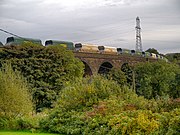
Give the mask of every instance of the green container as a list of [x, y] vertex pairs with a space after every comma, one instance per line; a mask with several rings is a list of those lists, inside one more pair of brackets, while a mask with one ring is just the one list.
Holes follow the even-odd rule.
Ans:
[[151, 54], [149, 52], [145, 52], [145, 57], [151, 57]]
[[135, 55], [140, 56], [142, 56], [142, 52], [138, 51], [135, 51]]
[[27, 38], [23, 38], [22, 36], [22, 38], [18, 37], [8, 37], [6, 43], [6, 45], [20, 45], [26, 42], [33, 42], [31, 43], [42, 45], [42, 43], [40, 39]]
[[119, 54], [131, 54], [131, 50], [122, 48], [117, 48], [118, 55]]
[[70, 50], [74, 50], [74, 46], [73, 42], [65, 41], [49, 40], [45, 41], [45, 46], [54, 45], [59, 45], [64, 47]]

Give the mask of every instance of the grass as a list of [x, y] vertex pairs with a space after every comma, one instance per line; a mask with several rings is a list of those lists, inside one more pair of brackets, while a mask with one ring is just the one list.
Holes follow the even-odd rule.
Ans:
[[44, 133], [35, 133], [20, 131], [0, 131], [0, 135], [56, 135], [58, 134]]

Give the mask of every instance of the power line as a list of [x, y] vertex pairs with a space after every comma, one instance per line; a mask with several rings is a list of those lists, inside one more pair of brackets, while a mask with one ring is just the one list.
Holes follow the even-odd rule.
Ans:
[[150, 40], [146, 39], [143, 41], [147, 41], [158, 42], [164, 42], [168, 43], [166, 42], [175, 43], [180, 43], [179, 41], [175, 41], [165, 40], [152, 40], [148, 39]]
[[0, 32], [1, 31], [8, 34], [12, 35], [19, 38], [24, 39], [23, 37], [17, 35], [7, 31], [0, 28]]

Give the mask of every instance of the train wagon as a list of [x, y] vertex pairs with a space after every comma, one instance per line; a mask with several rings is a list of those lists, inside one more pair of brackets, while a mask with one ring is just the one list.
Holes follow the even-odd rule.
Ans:
[[157, 59], [157, 57], [155, 53], [151, 53], [151, 57], [155, 59]]
[[131, 55], [139, 56], [143, 56], [143, 53], [139, 51], [131, 50]]
[[151, 53], [147, 52], [142, 52], [142, 56], [147, 58], [150, 57], [151, 57]]
[[42, 45], [42, 43], [40, 39], [27, 38], [23, 38], [22, 36], [22, 38], [18, 37], [8, 37], [6, 41], [6, 44], [4, 45], [20, 45], [26, 42], [33, 42], [31, 43]]
[[168, 62], [168, 59], [161, 55], [157, 54], [157, 58], [165, 61]]
[[74, 50], [74, 46], [73, 42], [65, 41], [49, 40], [45, 41], [45, 46], [54, 45], [59, 45], [64, 47], [70, 50]]
[[130, 55], [131, 54], [131, 50], [122, 48], [117, 48], [118, 55], [119, 54], [125, 54]]
[[116, 47], [102, 46], [98, 46], [99, 51], [100, 53], [109, 54], [117, 54], [117, 50]]
[[162, 55], [156, 54], [156, 58], [158, 59], [162, 59], [161, 56]]
[[99, 50], [97, 45], [90, 44], [86, 44], [79, 43], [75, 44], [75, 51], [82, 52], [96, 53], [99, 53]]

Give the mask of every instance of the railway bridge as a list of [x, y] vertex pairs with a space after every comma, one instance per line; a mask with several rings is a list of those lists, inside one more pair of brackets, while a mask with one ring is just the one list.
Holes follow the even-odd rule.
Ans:
[[120, 55], [112, 54], [103, 54], [97, 53], [79, 52], [74, 52], [75, 57], [80, 59], [85, 65], [85, 75], [94, 75], [100, 73], [100, 74], [108, 72], [111, 68], [117, 68], [115, 69], [121, 68], [126, 64], [127, 64], [132, 67], [136, 64], [142, 62], [150, 61], [149, 62], [157, 61], [157, 59], [149, 58], [147, 58], [140, 56], [125, 54], [118, 54]]

